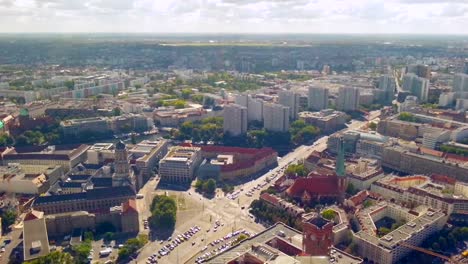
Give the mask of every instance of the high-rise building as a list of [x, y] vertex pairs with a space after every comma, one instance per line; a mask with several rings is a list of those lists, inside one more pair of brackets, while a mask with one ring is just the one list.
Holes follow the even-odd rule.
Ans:
[[278, 104], [269, 103], [265, 103], [263, 107], [264, 127], [267, 130], [279, 132], [285, 132], [289, 130], [289, 108]]
[[403, 78], [403, 90], [410, 92], [414, 95], [417, 96], [420, 101], [423, 102], [427, 101], [429, 93], [429, 80], [425, 78], [418, 77], [417, 75], [413, 73], [408, 73], [410, 74], [406, 74]]
[[452, 91], [457, 92], [468, 92], [468, 74], [458, 73], [460, 74], [455, 74], [453, 81], [453, 86]]
[[201, 150], [199, 147], [183, 147], [177, 146], [171, 148], [164, 158], [159, 162], [159, 173], [162, 181], [168, 182], [183, 183], [190, 183], [193, 179], [195, 175], [196, 170], [202, 161]]
[[225, 133], [227, 132], [233, 136], [238, 136], [247, 133], [248, 120], [247, 107], [235, 104], [231, 104], [224, 107], [224, 118], [223, 129]]
[[247, 108], [247, 111], [248, 121], [262, 121], [263, 119], [263, 101], [259, 99], [254, 98], [250, 95], [246, 94], [240, 94], [235, 96], [235, 103], [239, 105], [243, 106]]
[[406, 72], [408, 73], [412, 73], [418, 76], [418, 77], [430, 79], [431, 75], [430, 67], [427, 65], [417, 64], [419, 65], [411, 65], [407, 66]]
[[360, 92], [358, 88], [352, 87], [341, 87], [339, 90], [338, 97], [336, 101], [336, 106], [338, 110], [343, 111], [353, 111], [357, 110], [359, 106], [359, 102]]
[[394, 98], [396, 86], [395, 80], [393, 76], [389, 74], [385, 74], [380, 77], [379, 82], [379, 86], [378, 97], [379, 101], [385, 104], [391, 103]]
[[317, 87], [309, 87], [308, 90], [308, 105], [309, 109], [317, 111], [323, 110], [328, 108], [328, 100], [329, 92], [327, 88]]
[[278, 102], [282, 105], [288, 107], [289, 107], [290, 115], [289, 113], [290, 118], [294, 120], [297, 119], [299, 111], [300, 105], [300, 94], [296, 93], [292, 91], [280, 91], [278, 94], [279, 98]]
[[465, 61], [464, 66], [464, 71], [462, 71], [466, 74], [468, 74], [468, 61]]

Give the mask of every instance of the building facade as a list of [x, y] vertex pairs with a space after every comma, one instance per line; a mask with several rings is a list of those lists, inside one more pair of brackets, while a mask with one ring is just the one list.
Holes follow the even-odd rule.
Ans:
[[224, 107], [224, 114], [223, 129], [224, 133], [228, 133], [233, 136], [238, 136], [246, 133], [248, 124], [248, 113], [246, 107], [235, 104], [231, 104]]
[[263, 107], [264, 128], [270, 131], [281, 132], [285, 132], [289, 130], [290, 122], [289, 108], [282, 105], [269, 103], [265, 103]]

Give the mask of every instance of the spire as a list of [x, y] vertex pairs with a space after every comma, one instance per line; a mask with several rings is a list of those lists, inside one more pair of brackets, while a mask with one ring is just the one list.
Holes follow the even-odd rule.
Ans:
[[341, 137], [339, 138], [338, 151], [336, 163], [336, 172], [337, 176], [342, 177], [346, 176], [345, 167], [344, 143], [344, 139]]

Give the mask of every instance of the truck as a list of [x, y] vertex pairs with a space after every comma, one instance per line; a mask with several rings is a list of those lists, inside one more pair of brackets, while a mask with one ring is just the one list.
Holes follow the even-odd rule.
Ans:
[[112, 253], [112, 249], [110, 248], [106, 248], [106, 249], [99, 251], [99, 256], [102, 257], [106, 257]]

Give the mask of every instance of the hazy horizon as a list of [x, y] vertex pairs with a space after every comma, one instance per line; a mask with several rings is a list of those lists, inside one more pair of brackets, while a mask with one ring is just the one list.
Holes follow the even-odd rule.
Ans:
[[147, 33], [163, 34], [174, 33], [186, 34], [190, 33], [211, 34], [283, 34], [287, 33], [308, 34], [398, 34], [439, 35], [468, 35], [468, 2], [463, 0], [358, 0], [352, 1], [338, 0], [183, 0], [49, 0], [0, 0], [0, 33], [122, 33], [126, 34], [134, 32], [138, 34]]

